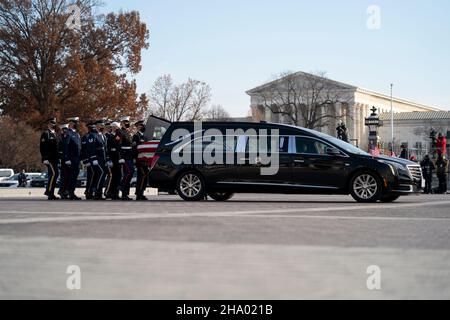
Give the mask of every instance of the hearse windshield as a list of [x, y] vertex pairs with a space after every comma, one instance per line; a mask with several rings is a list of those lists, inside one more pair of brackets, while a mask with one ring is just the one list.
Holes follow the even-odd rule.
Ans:
[[350, 153], [361, 155], [370, 156], [370, 154], [351, 144], [326, 134], [315, 131], [309, 130], [310, 129], [300, 128], [304, 131], [306, 131], [318, 136], [328, 141], [342, 149]]

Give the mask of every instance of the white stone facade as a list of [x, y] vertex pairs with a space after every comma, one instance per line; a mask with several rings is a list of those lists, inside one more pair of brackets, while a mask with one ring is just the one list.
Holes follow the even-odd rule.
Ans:
[[[439, 112], [418, 112], [395, 114], [394, 119], [394, 138], [397, 154], [400, 150], [400, 146], [403, 144], [407, 145], [413, 154], [418, 155], [424, 154], [430, 152], [431, 144], [430, 133], [433, 128], [436, 133], [441, 133], [448, 138], [450, 138], [450, 111], [443, 111]], [[380, 118], [385, 122], [385, 126], [380, 128], [379, 133], [381, 143], [384, 148], [388, 149], [391, 138], [391, 126], [390, 124], [391, 114], [389, 113], [380, 114]]]
[[[347, 115], [341, 119], [347, 126], [349, 131], [349, 137], [353, 143], [364, 149], [368, 149], [368, 129], [365, 125], [365, 118], [369, 117], [371, 113], [370, 109], [375, 106], [381, 113], [390, 112], [391, 108], [391, 98], [386, 95], [346, 84], [327, 79], [323, 79], [339, 91], [338, 92], [345, 104], [338, 103], [335, 107], [336, 116]], [[282, 79], [264, 85], [246, 92], [251, 98], [251, 106], [253, 113], [253, 117], [255, 121], [265, 121], [278, 123], [293, 124], [285, 117], [281, 117], [277, 114], [273, 114], [269, 108], [265, 107], [260, 93], [270, 89], [270, 87]], [[396, 98], [393, 98], [393, 108], [395, 113], [410, 112], [419, 112], [440, 111], [440, 109]], [[336, 136], [336, 127], [341, 120], [337, 119], [327, 126], [320, 129], [319, 130], [325, 133]], [[297, 72], [294, 76], [299, 77], [299, 81], [302, 81], [302, 77], [311, 77], [312, 75], [301, 72]], [[384, 124], [390, 127], [389, 123]], [[407, 134], [405, 131], [400, 134]]]

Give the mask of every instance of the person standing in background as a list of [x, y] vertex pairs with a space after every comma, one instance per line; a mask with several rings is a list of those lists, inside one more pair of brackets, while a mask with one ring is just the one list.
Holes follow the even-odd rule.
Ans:
[[27, 176], [24, 169], [18, 176], [18, 187], [21, 188], [26, 188], [28, 179], [27, 180]]
[[439, 133], [436, 143], [436, 145], [438, 156], [442, 154], [445, 158], [447, 155], [447, 141], [445, 136], [441, 133]]
[[437, 160], [436, 163], [436, 170], [439, 181], [439, 186], [438, 193], [443, 194], [447, 193], [448, 189], [447, 182], [448, 165], [448, 161], [442, 154], [440, 155], [439, 155]]
[[435, 169], [434, 163], [431, 160], [430, 156], [426, 155], [423, 161], [421, 162], [421, 166], [425, 182], [425, 188], [424, 190], [425, 194], [430, 194], [433, 192], [432, 187], [433, 177], [433, 173]]

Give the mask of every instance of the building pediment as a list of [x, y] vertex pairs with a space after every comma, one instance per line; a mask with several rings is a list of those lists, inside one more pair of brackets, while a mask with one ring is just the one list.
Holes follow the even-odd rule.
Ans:
[[247, 91], [246, 93], [251, 96], [257, 95], [263, 92], [268, 91], [276, 87], [282, 86], [284, 82], [286, 82], [288, 78], [294, 79], [298, 84], [306, 83], [310, 83], [314, 81], [320, 82], [334, 90], [351, 90], [356, 91], [358, 88], [354, 86], [322, 77], [313, 74], [302, 72], [297, 72], [270, 82]]

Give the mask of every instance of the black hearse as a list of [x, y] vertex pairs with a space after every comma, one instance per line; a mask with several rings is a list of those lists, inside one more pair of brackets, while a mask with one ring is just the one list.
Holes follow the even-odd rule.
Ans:
[[[381, 157], [374, 157], [358, 148], [328, 135], [304, 128], [268, 123], [223, 123], [219, 122], [187, 123], [171, 123], [157, 119], [158, 125], [150, 123], [156, 119], [150, 119], [147, 134], [161, 142], [153, 159], [150, 177], [150, 186], [166, 190], [176, 190], [180, 197], [188, 201], [204, 200], [207, 195], [218, 201], [230, 200], [235, 193], [305, 194], [351, 194], [356, 201], [365, 203], [374, 202], [393, 202], [401, 196], [419, 192], [423, 187], [421, 167], [415, 163], [397, 158]], [[275, 174], [262, 174], [262, 169], [268, 169], [272, 165], [262, 160], [261, 151], [277, 159]], [[213, 162], [202, 158], [206, 155], [220, 160]]]

